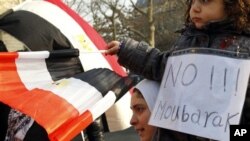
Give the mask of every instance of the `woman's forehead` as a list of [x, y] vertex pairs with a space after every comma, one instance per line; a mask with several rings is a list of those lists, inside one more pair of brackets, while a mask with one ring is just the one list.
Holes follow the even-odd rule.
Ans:
[[142, 96], [138, 96], [135, 92], [131, 97], [131, 106], [137, 104], [142, 104], [147, 105], [146, 101], [145, 100]]
[[143, 95], [142, 94], [139, 90], [135, 88], [132, 95], [133, 96], [144, 99]]
[[147, 103], [146, 102], [143, 98], [133, 97], [131, 99], [130, 107], [132, 110], [139, 107], [148, 107]]

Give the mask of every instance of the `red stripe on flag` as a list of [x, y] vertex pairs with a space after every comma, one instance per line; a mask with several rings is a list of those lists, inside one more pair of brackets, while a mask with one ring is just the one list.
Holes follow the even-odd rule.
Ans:
[[69, 103], [65, 100], [51, 92], [39, 89], [33, 89], [33, 90], [22, 93], [18, 93], [8, 94], [8, 97], [0, 99], [4, 102], [6, 101], [11, 107], [15, 107], [18, 110], [30, 116], [36, 121], [43, 127], [44, 127], [48, 134], [52, 133], [62, 125], [71, 121], [78, 116], [79, 116], [79, 112]]
[[[59, 0], [45, 0], [56, 5], [66, 12], [67, 13], [78, 23], [88, 36], [95, 45], [99, 50], [105, 50], [106, 48], [106, 43], [100, 35], [96, 32], [94, 28], [93, 28], [85, 21], [76, 13], [61, 1]], [[122, 67], [117, 63], [117, 57], [108, 55], [109, 56], [104, 55], [105, 58], [109, 63], [114, 71], [119, 74], [123, 76], [126, 76], [126, 74]]]
[[18, 53], [0, 53], [0, 96], [1, 98], [8, 97], [9, 94], [16, 94], [21, 93], [27, 91], [26, 87], [24, 85], [21, 80], [17, 71], [16, 65], [15, 62], [16, 58], [18, 58]]
[[23, 83], [19, 76], [16, 65], [16, 59], [18, 59], [18, 53], [0, 53], [0, 101], [27, 115], [31, 117], [46, 130], [51, 140], [55, 140], [66, 141], [70, 140], [76, 136], [80, 132], [93, 122], [93, 117], [90, 111], [86, 111], [80, 115], [77, 109], [71, 104], [66, 100], [57, 95], [50, 91], [35, 88], [37, 89], [28, 90]]
[[66, 124], [60, 128], [52, 134], [49, 135], [50, 140], [55, 141], [68, 141], [75, 137], [78, 134], [89, 125], [93, 122], [93, 118], [91, 112], [89, 111], [87, 111], [85, 112], [75, 119], [68, 124]]
[[0, 61], [4, 60], [8, 59], [7, 60], [11, 59], [12, 60], [18, 58], [18, 53], [14, 52], [0, 52], [1, 60]]

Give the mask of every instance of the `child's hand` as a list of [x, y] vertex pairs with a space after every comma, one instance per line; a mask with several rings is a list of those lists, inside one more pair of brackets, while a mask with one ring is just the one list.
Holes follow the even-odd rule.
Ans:
[[113, 55], [117, 54], [120, 48], [120, 46], [119, 48], [120, 42], [118, 41], [112, 41], [107, 44], [107, 49], [105, 53], [107, 55]]

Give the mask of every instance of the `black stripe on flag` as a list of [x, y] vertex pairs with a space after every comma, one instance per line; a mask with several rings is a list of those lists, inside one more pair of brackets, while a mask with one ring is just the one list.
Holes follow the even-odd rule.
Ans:
[[112, 90], [116, 95], [116, 101], [120, 99], [125, 93], [129, 91], [130, 88], [138, 83], [138, 77], [134, 75], [135, 76], [131, 75], [126, 77], [122, 77], [116, 73], [106, 68], [96, 68], [98, 69], [93, 69], [85, 72], [83, 73], [76, 74], [74, 77], [82, 80], [88, 83], [94, 87], [100, 92], [101, 92], [104, 97], [108, 92], [108, 91]]
[[4, 30], [6, 32], [15, 37], [26, 45], [30, 50], [34, 51], [47, 50], [49, 51], [61, 49], [68, 49], [73, 48], [73, 47], [66, 37], [53, 25], [44, 19], [37, 15], [27, 11], [23, 11], [19, 10], [21, 11], [8, 11], [2, 15], [1, 14], [0, 25], [0, 29]]
[[77, 49], [66, 49], [64, 50], [59, 50], [51, 51], [48, 59], [46, 59], [46, 62], [47, 68], [51, 76], [54, 81], [64, 78], [67, 78], [79, 73], [83, 72], [84, 70], [82, 66], [78, 57], [79, 57], [79, 50]]

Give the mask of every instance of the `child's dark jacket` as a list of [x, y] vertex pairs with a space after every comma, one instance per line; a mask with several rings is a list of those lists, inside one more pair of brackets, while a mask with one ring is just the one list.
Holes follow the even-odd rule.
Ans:
[[[147, 78], [159, 81], [161, 81], [167, 61], [168, 57], [174, 50], [193, 47], [196, 48], [212, 48], [217, 49], [228, 50], [236, 52], [248, 53], [250, 57], [250, 35], [248, 31], [237, 31], [232, 24], [228, 21], [224, 21], [222, 22], [212, 23], [207, 25], [204, 29], [200, 30], [196, 29], [192, 25], [188, 26], [183, 30], [181, 35], [174, 45], [172, 49], [168, 51], [162, 52], [155, 48], [151, 48], [144, 42], [138, 42], [134, 40], [130, 39], [124, 40], [125, 44], [120, 50], [118, 55], [119, 57], [118, 62], [133, 72], [142, 75]], [[161, 141], [165, 140], [172, 141], [183, 141], [192, 140], [192, 141], [205, 139], [194, 136], [176, 132], [165, 129], [160, 129], [160, 134], [162, 134], [159, 140]], [[250, 85], [248, 85], [247, 93], [242, 116], [240, 124], [250, 124]]]

